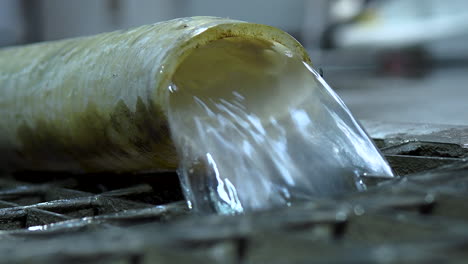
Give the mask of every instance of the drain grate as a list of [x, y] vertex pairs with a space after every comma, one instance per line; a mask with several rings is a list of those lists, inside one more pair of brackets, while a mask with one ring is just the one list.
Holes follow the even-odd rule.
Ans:
[[[84, 218], [91, 219], [102, 219], [97, 216], [114, 215], [112, 221], [116, 221], [120, 218], [128, 219], [128, 214], [115, 215], [117, 213], [130, 210], [145, 209], [151, 209], [160, 204], [165, 204], [182, 200], [182, 195], [176, 175], [87, 175], [47, 174], [29, 172], [5, 177], [0, 181], [0, 230], [7, 230], [23, 228], [27, 229], [35, 226], [51, 224], [67, 220]], [[143, 217], [147, 217], [151, 210], [146, 210], [147, 214]]]
[[465, 263], [468, 259], [468, 166], [464, 144], [468, 129], [451, 127], [422, 132], [415, 125], [411, 130], [404, 126], [401, 133], [382, 133], [382, 128], [374, 124], [369, 131], [400, 177], [390, 180], [376, 176], [364, 176], [363, 180], [369, 187], [368, 191], [327, 199], [318, 199], [286, 208], [234, 216], [197, 216], [188, 211], [183, 200], [176, 174], [114, 175], [70, 175], [58, 173], [24, 173], [4, 176], [0, 180], [0, 262], [9, 263], [159, 263], [203, 262], [216, 263], [309, 263], [313, 262], [396, 263], [433, 263], [448, 262]]

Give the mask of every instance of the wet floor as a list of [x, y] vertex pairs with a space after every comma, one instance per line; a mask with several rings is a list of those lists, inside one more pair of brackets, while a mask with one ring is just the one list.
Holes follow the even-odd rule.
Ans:
[[422, 78], [412, 78], [376, 76], [367, 71], [342, 72], [325, 70], [325, 78], [341, 97], [358, 119], [375, 120], [386, 122], [411, 122], [437, 124], [468, 125], [468, 67], [466, 68], [434, 69]]

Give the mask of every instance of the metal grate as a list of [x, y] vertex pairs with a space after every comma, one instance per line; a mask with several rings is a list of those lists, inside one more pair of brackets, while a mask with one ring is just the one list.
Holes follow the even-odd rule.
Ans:
[[[29, 229], [35, 226], [51, 224], [71, 220], [85, 218], [89, 221], [114, 215], [113, 220], [124, 219], [137, 212], [145, 212], [148, 218], [158, 205], [183, 200], [176, 175], [87, 175], [49, 174], [28, 172], [29, 173], [15, 174], [0, 179], [0, 230]], [[115, 214], [129, 210], [135, 210], [130, 214]], [[160, 212], [153, 217], [162, 217]]]
[[368, 191], [327, 199], [319, 199], [291, 207], [237, 216], [197, 216], [186, 210], [176, 175], [80, 175], [27, 173], [8, 175], [0, 179], [0, 230], [0, 262], [69, 263], [179, 263], [183, 262], [224, 263], [326, 263], [334, 262], [375, 263], [465, 263], [468, 259], [468, 164], [465, 160], [468, 150], [464, 148], [468, 132], [468, 127], [424, 127], [394, 124], [391, 129], [379, 123], [364, 123], [371, 135], [401, 177], [389, 181], [377, 176], [364, 176], [363, 180], [370, 187]]

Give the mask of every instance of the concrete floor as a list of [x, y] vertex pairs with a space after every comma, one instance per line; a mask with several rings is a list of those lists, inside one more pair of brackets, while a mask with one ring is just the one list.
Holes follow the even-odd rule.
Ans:
[[437, 124], [468, 125], [468, 68], [453, 68], [449, 69], [435, 69], [423, 78], [379, 77], [363, 71], [347, 72], [325, 72], [325, 79], [341, 97], [358, 119], [375, 120], [386, 122], [411, 122]]

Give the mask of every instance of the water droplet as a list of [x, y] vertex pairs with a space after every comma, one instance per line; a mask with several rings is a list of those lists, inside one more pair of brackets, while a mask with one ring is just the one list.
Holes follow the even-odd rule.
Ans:
[[347, 218], [347, 213], [344, 211], [338, 211], [335, 216], [335, 219], [338, 221], [345, 221]]
[[356, 205], [355, 207], [354, 205], [354, 210], [353, 210], [356, 215], [360, 216], [364, 214], [365, 213], [365, 209], [360, 205]]
[[430, 193], [426, 195], [424, 199], [424, 200], [426, 203], [430, 203], [434, 202], [435, 198], [436, 197], [432, 194]]
[[286, 56], [292, 58], [293, 57], [293, 53], [289, 50], [286, 50], [284, 53]]
[[169, 91], [172, 93], [178, 92], [177, 91], [177, 86], [175, 84], [171, 84], [169, 87]]

